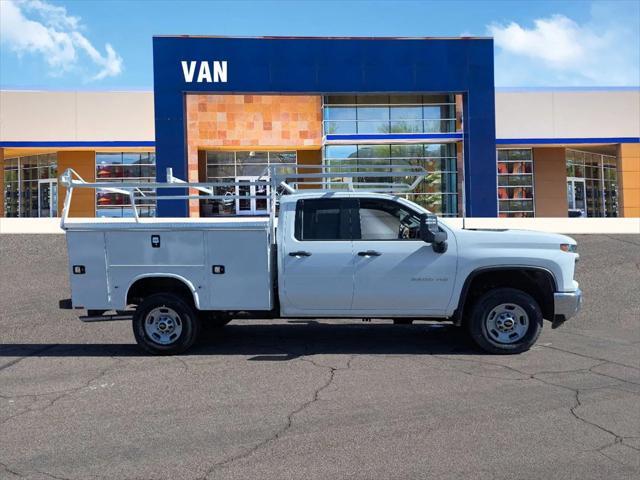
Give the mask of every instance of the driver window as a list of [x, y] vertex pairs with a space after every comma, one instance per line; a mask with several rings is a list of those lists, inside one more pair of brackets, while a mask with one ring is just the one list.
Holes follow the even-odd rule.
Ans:
[[414, 240], [419, 239], [420, 220], [418, 215], [398, 203], [389, 200], [373, 199], [359, 199], [360, 240]]

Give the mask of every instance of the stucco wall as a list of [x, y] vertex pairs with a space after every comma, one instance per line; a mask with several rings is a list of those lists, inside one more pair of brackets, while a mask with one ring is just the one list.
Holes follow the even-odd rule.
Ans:
[[[155, 141], [154, 125], [153, 92], [147, 91], [125, 92], [79, 92], [11, 91], [0, 91], [0, 141]], [[525, 138], [561, 138], [640, 137], [640, 90], [619, 90], [567, 91], [496, 91], [496, 133], [498, 139]], [[318, 99], [317, 109], [319, 113], [319, 97], [313, 97]], [[304, 97], [290, 96], [298, 100]]]
[[640, 90], [621, 90], [599, 91], [538, 91], [496, 92], [496, 127], [498, 139], [508, 139], [599, 138], [640, 137]]
[[71, 141], [155, 141], [154, 126], [153, 92], [75, 92], [21, 91], [0, 91], [0, 141], [54, 141], [58, 142]]

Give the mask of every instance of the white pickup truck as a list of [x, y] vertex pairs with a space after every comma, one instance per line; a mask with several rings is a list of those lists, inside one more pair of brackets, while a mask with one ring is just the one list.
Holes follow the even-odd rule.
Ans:
[[203, 323], [222, 325], [235, 318], [378, 318], [406, 324], [415, 320], [446, 321], [467, 329], [476, 344], [491, 353], [520, 353], [531, 347], [539, 337], [545, 318], [557, 326], [577, 313], [581, 304], [581, 292], [573, 276], [577, 259], [576, 242], [567, 236], [527, 231], [471, 230], [456, 228], [412, 202], [386, 193], [300, 191], [279, 197], [279, 218], [270, 217], [201, 219], [140, 219], [66, 220], [62, 228], [66, 229], [72, 298], [60, 301], [61, 308], [88, 309], [85, 321], [131, 319], [136, 340], [143, 349], [156, 354], [176, 354], [193, 346]]

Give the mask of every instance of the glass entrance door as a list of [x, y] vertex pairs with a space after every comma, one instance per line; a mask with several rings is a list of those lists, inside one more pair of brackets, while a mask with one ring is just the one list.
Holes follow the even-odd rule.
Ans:
[[57, 217], [57, 179], [45, 179], [38, 181], [38, 217]]
[[585, 180], [581, 178], [567, 178], [567, 193], [568, 211], [569, 217], [587, 217], [586, 200], [586, 187]]
[[269, 200], [269, 187], [266, 185], [257, 185], [253, 182], [257, 181], [260, 177], [256, 176], [245, 176], [241, 177], [236, 177], [236, 182], [240, 183], [236, 187], [236, 195], [240, 197], [258, 197], [256, 198], [236, 198], [236, 214], [241, 215], [264, 215], [268, 214]]

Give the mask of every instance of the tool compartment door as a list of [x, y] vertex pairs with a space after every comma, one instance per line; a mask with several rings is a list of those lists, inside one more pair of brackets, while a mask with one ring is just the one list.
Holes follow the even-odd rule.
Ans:
[[207, 309], [214, 310], [272, 310], [272, 272], [270, 262], [270, 243], [267, 229], [220, 229], [206, 232], [208, 291], [209, 304]]
[[[69, 263], [69, 277], [72, 295], [72, 303], [74, 307], [83, 307], [87, 309], [108, 309], [111, 305], [108, 293], [108, 284], [105, 255], [105, 241], [103, 232], [80, 231], [68, 231], [66, 235]], [[82, 273], [73, 273], [74, 266], [83, 267]]]
[[191, 285], [186, 285], [195, 292], [200, 308], [206, 303], [205, 284], [205, 269], [204, 232], [195, 230], [160, 230], [147, 229], [143, 230], [113, 231], [106, 232], [105, 237], [109, 279], [109, 289], [112, 302], [118, 309], [126, 306], [127, 291], [135, 280], [144, 276], [171, 276], [185, 280]]

